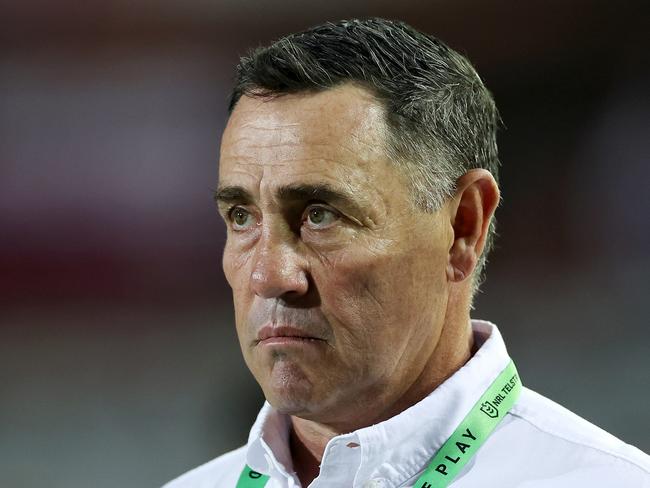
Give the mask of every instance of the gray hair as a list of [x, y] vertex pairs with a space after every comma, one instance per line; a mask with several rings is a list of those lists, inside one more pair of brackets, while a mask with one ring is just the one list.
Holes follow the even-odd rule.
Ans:
[[[241, 59], [237, 69], [236, 83], [230, 99], [229, 112], [233, 110], [241, 96], [273, 96], [310, 91], [320, 91], [348, 82], [359, 84], [372, 92], [385, 108], [387, 127], [387, 152], [391, 160], [402, 169], [412, 188], [414, 206], [426, 212], [435, 212], [455, 193], [457, 180], [471, 169], [484, 167], [498, 180], [499, 163], [496, 136], [500, 119], [493, 98], [468, 60], [434, 37], [421, 32], [402, 22], [373, 18], [362, 20], [355, 19], [323, 24], [304, 31], [286, 36], [267, 47], [257, 48]], [[473, 278], [474, 292], [484, 279], [484, 267], [495, 236], [494, 218], [490, 225], [484, 251], [478, 262]]]

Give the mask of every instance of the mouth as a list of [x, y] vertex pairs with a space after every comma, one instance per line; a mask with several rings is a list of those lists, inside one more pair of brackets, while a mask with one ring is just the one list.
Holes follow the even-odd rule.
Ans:
[[268, 325], [263, 327], [259, 332], [254, 345], [270, 346], [271, 345], [303, 345], [324, 342], [324, 339], [313, 335], [306, 331], [290, 326], [272, 326]]

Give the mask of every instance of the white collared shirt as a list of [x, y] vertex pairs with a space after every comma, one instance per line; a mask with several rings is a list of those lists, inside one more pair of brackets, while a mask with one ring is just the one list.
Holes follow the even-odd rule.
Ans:
[[[650, 487], [650, 457], [567, 410], [527, 388], [523, 388], [521, 395], [512, 409], [450, 485], [456, 488], [509, 488]], [[478, 350], [468, 362], [424, 399], [396, 416], [378, 424], [332, 438], [325, 448], [319, 475], [309, 486], [313, 488], [375, 488], [412, 487], [431, 459], [510, 360], [501, 336], [496, 326], [488, 322], [473, 320], [472, 325]], [[234, 488], [245, 463], [254, 470], [271, 476], [265, 488], [296, 488], [302, 486], [293, 472], [288, 440], [290, 424], [288, 416], [279, 414], [266, 402], [251, 430], [247, 445], [217, 458], [168, 483], [164, 488]]]

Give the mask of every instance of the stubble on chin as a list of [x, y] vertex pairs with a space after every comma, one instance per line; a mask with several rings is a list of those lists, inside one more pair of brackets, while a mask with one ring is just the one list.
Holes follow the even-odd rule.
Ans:
[[314, 385], [312, 381], [301, 367], [286, 354], [282, 352], [272, 352], [271, 357], [271, 364], [262, 383], [258, 378], [268, 402], [280, 413], [291, 415], [298, 415], [305, 414], [312, 410], [312, 405]]

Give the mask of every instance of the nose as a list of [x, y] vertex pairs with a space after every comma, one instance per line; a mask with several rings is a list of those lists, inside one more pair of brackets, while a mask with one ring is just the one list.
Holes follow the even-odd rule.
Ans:
[[269, 232], [264, 232], [257, 244], [256, 248], [254, 265], [251, 273], [250, 280], [252, 291], [257, 295], [263, 298], [285, 298], [305, 295], [308, 291], [309, 283], [307, 272], [307, 264], [303, 256], [299, 254], [295, 240], [290, 237], [283, 238], [279, 236], [272, 236]]

